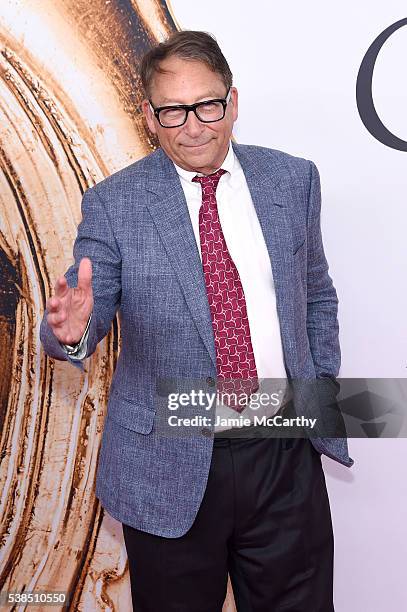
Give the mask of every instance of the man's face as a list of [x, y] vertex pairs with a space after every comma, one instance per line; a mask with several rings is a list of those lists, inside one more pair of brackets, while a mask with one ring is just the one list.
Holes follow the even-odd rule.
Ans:
[[[227, 153], [233, 127], [238, 114], [238, 97], [236, 88], [232, 87], [230, 99], [223, 120], [211, 123], [202, 123], [191, 110], [186, 121], [181, 127], [163, 128], [153, 114], [148, 101], [144, 99], [142, 106], [150, 131], [157, 135], [161, 146], [170, 159], [183, 169], [209, 175], [222, 165]], [[165, 72], [155, 73], [151, 88], [151, 100], [154, 107], [182, 104], [191, 104], [210, 99], [225, 98], [227, 92], [221, 76], [213, 71], [205, 64], [199, 61], [186, 60], [174, 56], [162, 61], [160, 66]]]

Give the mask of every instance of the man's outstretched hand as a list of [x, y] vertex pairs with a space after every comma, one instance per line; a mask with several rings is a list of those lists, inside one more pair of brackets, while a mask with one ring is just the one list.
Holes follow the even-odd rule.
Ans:
[[79, 342], [85, 330], [90, 315], [93, 309], [92, 268], [91, 260], [85, 256], [80, 262], [78, 272], [78, 283], [76, 288], [70, 288], [67, 283], [65, 276], [59, 277], [56, 282], [54, 296], [48, 299], [46, 303], [46, 307], [48, 311], [47, 317], [47, 321], [53, 332], [60, 342], [64, 344], [73, 345]]

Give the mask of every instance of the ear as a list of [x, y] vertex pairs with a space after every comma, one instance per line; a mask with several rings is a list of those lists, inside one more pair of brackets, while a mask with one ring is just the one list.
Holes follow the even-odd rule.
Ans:
[[142, 101], [141, 107], [143, 111], [145, 117], [150, 131], [154, 134], [158, 133], [156, 127], [155, 122], [155, 118], [151, 109], [150, 102], [146, 99]]
[[232, 106], [232, 115], [233, 121], [236, 121], [238, 117], [238, 91], [235, 87], [231, 87], [231, 95], [230, 102]]

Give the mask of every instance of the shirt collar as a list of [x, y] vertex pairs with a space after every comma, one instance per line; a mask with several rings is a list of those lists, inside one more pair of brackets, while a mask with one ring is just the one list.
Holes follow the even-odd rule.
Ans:
[[[228, 173], [232, 174], [235, 163], [235, 155], [232, 147], [229, 143], [229, 148], [226, 156], [221, 166], [221, 168], [228, 172]], [[180, 167], [174, 162], [173, 163], [177, 172], [180, 177], [189, 182], [192, 182], [192, 180], [196, 175], [201, 176], [203, 174], [192, 171], [188, 171]]]

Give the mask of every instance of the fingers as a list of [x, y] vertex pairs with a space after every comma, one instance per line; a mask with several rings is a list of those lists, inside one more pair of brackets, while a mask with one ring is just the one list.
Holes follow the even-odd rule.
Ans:
[[47, 315], [47, 321], [50, 326], [54, 329], [56, 329], [64, 324], [67, 318], [66, 313], [64, 312], [52, 312]]
[[69, 290], [69, 287], [66, 279], [65, 276], [60, 276], [57, 280], [55, 284], [55, 297], [58, 298], [62, 298], [66, 296]]
[[46, 308], [48, 312], [47, 321], [52, 327], [63, 323], [66, 319], [65, 309], [63, 307], [64, 297], [69, 293], [69, 288], [65, 276], [61, 276], [56, 280], [54, 291], [55, 295], [46, 300]]
[[58, 298], [52, 297], [46, 301], [46, 310], [50, 313], [54, 313], [59, 311], [61, 307], [61, 302]]
[[54, 296], [49, 298], [46, 302], [46, 308], [49, 313], [55, 313], [59, 312], [62, 306], [62, 298], [68, 294], [69, 288], [65, 277], [61, 276], [56, 281], [54, 290], [55, 294]]
[[63, 305], [63, 301], [59, 298], [54, 296], [50, 298], [46, 301], [47, 317], [47, 322], [53, 329], [58, 326], [64, 323], [66, 319], [66, 311]]
[[78, 288], [82, 289], [83, 291], [87, 293], [92, 291], [92, 264], [90, 258], [84, 256], [80, 262], [78, 272]]

